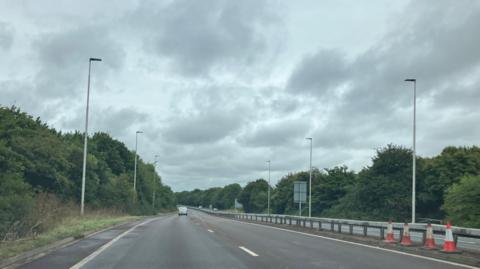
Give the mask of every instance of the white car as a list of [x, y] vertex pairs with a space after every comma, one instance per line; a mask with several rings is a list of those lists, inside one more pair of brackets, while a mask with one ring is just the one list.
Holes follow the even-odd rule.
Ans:
[[187, 216], [187, 207], [182, 207], [184, 206], [178, 208], [178, 214], [179, 216], [183, 215]]

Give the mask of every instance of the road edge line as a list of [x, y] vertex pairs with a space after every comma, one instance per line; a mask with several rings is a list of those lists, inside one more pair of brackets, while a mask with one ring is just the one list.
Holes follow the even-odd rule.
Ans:
[[80, 241], [91, 237], [97, 234], [135, 221], [123, 221], [125, 222], [118, 223], [111, 226], [108, 226], [96, 231], [94, 230], [84, 232], [80, 237], [76, 237], [72, 236], [63, 238], [49, 244], [32, 249], [26, 251], [15, 256], [0, 260], [0, 268], [14, 268], [33, 262], [38, 259], [43, 257], [57, 250], [67, 247], [76, 243]]
[[120, 239], [124, 236], [132, 231], [138, 227], [142, 225], [144, 225], [156, 219], [157, 218], [153, 218], [140, 223], [132, 227], [126, 231], [116, 237], [100, 247], [100, 248], [96, 250], [92, 253], [74, 265], [69, 268], [72, 269], [79, 269], [87, 263], [93, 259], [100, 254], [114, 243]]
[[479, 267], [443, 260], [430, 257], [413, 254], [396, 250], [388, 249], [376, 246], [373, 246], [365, 244], [354, 242], [324, 236], [313, 234], [298, 231], [287, 229], [260, 224], [247, 222], [233, 219], [229, 219], [237, 222], [242, 223], [268, 228], [300, 234], [312, 237], [315, 237], [333, 241], [345, 243], [353, 245], [365, 247], [384, 251], [399, 254], [418, 258], [437, 262], [466, 268], [473, 269], [479, 269]]

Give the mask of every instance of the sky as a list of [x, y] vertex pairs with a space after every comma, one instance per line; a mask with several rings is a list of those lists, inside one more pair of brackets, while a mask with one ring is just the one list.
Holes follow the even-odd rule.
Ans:
[[57, 129], [67, 132], [84, 129], [88, 67], [88, 58], [97, 57], [104, 61], [92, 63], [89, 132], [107, 132], [133, 150], [135, 146], [135, 132], [139, 129], [138, 152], [143, 161], [154, 162], [154, 155], [159, 155], [157, 169], [163, 181], [175, 191], [201, 189], [235, 183], [244, 184], [258, 178], [268, 178], [267, 160], [271, 160], [271, 180], [273, 185], [286, 174], [308, 169], [310, 144], [306, 137], [313, 137], [313, 166], [323, 169], [343, 164], [356, 171], [370, 164], [376, 150], [390, 143], [412, 147], [413, 87], [405, 78], [417, 78], [417, 154], [426, 157], [439, 154], [444, 147], [479, 145], [480, 136], [480, 0], [397, 1], [377, 0], [366, 1], [326, 0], [273, 1], [268, 0], [142, 1], [110, 1], [0, 0], [0, 105], [15, 105]]

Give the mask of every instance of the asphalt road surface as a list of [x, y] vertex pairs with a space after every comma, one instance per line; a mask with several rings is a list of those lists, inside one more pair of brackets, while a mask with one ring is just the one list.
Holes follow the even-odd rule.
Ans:
[[387, 268], [391, 269], [420, 268], [474, 268], [455, 264], [396, 252], [333, 239], [329, 239], [276, 228], [215, 217], [196, 211], [190, 211], [188, 216], [168, 215], [103, 232], [45, 256], [20, 268], [169, 268]]

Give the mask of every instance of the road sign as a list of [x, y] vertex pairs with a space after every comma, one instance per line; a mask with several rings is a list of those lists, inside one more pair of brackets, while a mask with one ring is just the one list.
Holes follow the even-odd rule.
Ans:
[[294, 202], [297, 203], [306, 203], [307, 193], [307, 183], [303, 181], [295, 181], [294, 184]]
[[243, 205], [236, 200], [238, 199], [235, 199], [234, 202], [234, 207], [235, 209], [239, 209], [243, 208]]

